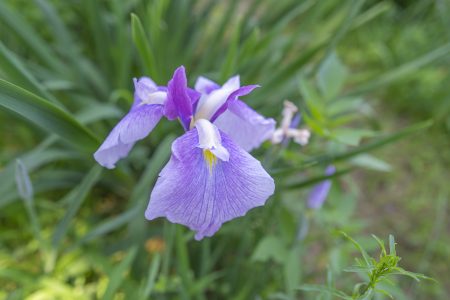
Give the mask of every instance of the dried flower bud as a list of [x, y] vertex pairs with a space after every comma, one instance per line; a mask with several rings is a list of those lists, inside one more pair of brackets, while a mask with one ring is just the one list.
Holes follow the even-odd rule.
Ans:
[[288, 101], [284, 101], [284, 108], [282, 113], [283, 117], [281, 124], [281, 128], [285, 131], [287, 131], [289, 128], [291, 124], [292, 119], [294, 115], [298, 110], [298, 109], [292, 102]]

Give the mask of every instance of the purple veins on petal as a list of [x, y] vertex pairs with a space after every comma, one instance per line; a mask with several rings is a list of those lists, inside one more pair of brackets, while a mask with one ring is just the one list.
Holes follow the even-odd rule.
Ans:
[[[308, 196], [307, 201], [307, 205], [309, 208], [316, 209], [320, 209], [325, 201], [329, 193], [332, 184], [331, 180], [327, 179], [329, 180], [325, 180], [318, 184], [313, 187]], [[335, 167], [331, 165], [326, 168], [325, 175], [329, 176], [333, 175], [336, 171]]]
[[[195, 238], [199, 240], [206, 236], [211, 236], [220, 228], [223, 223], [246, 214], [248, 210], [264, 204], [268, 197], [274, 193], [274, 184], [273, 180], [256, 159], [242, 149], [225, 134], [216, 130], [214, 125], [202, 124], [196, 124], [196, 128], [194, 128], [175, 140], [172, 146], [172, 154], [168, 163], [161, 172], [151, 195], [149, 204], [145, 214], [146, 218], [150, 220], [160, 217], [165, 217], [171, 222], [185, 225], [196, 232]], [[229, 155], [219, 156], [210, 151], [223, 147]], [[225, 153], [221, 150], [221, 154]]]

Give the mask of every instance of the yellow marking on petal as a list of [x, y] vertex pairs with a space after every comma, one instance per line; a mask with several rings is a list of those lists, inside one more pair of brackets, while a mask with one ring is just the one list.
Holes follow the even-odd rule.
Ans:
[[203, 152], [204, 158], [206, 163], [207, 163], [210, 173], [211, 173], [213, 168], [217, 163], [218, 159], [217, 158], [210, 150], [206, 149]]

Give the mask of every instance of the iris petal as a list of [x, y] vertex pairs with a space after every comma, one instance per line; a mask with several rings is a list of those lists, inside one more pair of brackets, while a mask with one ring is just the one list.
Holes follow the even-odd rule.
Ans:
[[121, 121], [116, 125], [100, 147], [94, 154], [94, 157], [99, 164], [107, 168], [111, 169], [115, 167], [115, 163], [120, 159], [128, 155], [135, 142], [146, 137], [151, 132], [163, 115], [163, 106], [155, 104], [153, 105], [140, 105], [131, 109], [129, 113], [123, 117]]
[[274, 182], [258, 161], [237, 145], [225, 134], [221, 132], [221, 143], [229, 153], [229, 161], [216, 160], [211, 171], [203, 153], [203, 149], [198, 147], [199, 143], [199, 138], [197, 129], [192, 129], [176, 140], [172, 146], [172, 155], [168, 163], [161, 172], [151, 195], [149, 204], [145, 214], [146, 218], [150, 220], [160, 217], [167, 217], [171, 222], [185, 225], [196, 232], [195, 238], [199, 240], [206, 236], [211, 236], [220, 228], [223, 223], [235, 218], [245, 215], [247, 211], [255, 207], [264, 205], [267, 199], [274, 191]]
[[238, 97], [247, 95], [248, 94], [254, 90], [254, 89], [260, 87], [257, 85], [247, 85], [249, 86], [244, 86], [239, 88], [234, 91], [228, 96], [226, 100], [215, 112], [211, 118], [212, 123], [213, 122], [224, 112], [228, 109], [228, 107], [238, 99]]
[[227, 134], [241, 147], [246, 151], [250, 151], [255, 148], [260, 146], [261, 143], [268, 139], [270, 139], [275, 129], [275, 121], [270, 118], [265, 118], [259, 114], [243, 102], [239, 100], [236, 100], [229, 105], [228, 109], [217, 118], [214, 123], [219, 129]]
[[189, 92], [187, 85], [187, 80], [185, 70], [186, 69], [182, 66], [175, 70], [173, 77], [169, 82], [168, 85], [167, 101], [166, 101], [164, 114], [170, 121], [179, 117], [185, 129], [188, 129], [190, 124], [191, 118], [193, 114], [193, 102], [196, 103], [191, 98], [191, 96], [195, 96], [194, 92]]
[[208, 94], [217, 89], [221, 87], [218, 84], [207, 78], [200, 76], [197, 80], [195, 84], [195, 90], [203, 94]]

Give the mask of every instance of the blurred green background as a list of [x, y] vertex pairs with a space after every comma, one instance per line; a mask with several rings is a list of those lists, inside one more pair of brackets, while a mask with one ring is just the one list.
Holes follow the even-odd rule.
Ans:
[[[0, 0], [0, 8], [0, 260], [0, 299], [334, 299], [335, 295], [300, 291], [301, 284], [326, 284], [351, 294], [353, 286], [366, 278], [345, 271], [360, 254], [338, 231], [345, 231], [375, 257], [379, 254], [372, 233], [384, 240], [392, 233], [396, 238], [401, 267], [435, 278], [438, 283], [393, 277], [394, 283], [380, 286], [397, 299], [447, 299], [450, 292], [449, 202], [450, 194], [450, 2], [446, 0], [366, 0], [250, 0], [244, 1], [172, 0], [104, 0]], [[222, 83], [233, 74], [240, 74], [243, 85], [256, 83], [263, 86], [244, 100], [265, 115], [280, 121], [283, 101], [288, 98], [300, 108], [304, 126], [312, 131], [311, 141], [305, 148], [292, 143], [285, 149], [267, 143], [253, 153], [274, 177], [278, 188], [266, 205], [224, 225], [215, 236], [197, 243], [187, 229], [162, 220], [147, 222], [143, 215], [153, 183], [170, 155], [170, 143], [183, 132], [176, 123], [163, 122], [112, 171], [99, 168], [91, 155], [131, 104], [133, 95], [132, 77], [149, 76], [163, 86], [178, 65], [185, 65], [191, 86], [200, 74]], [[322, 209], [313, 211], [305, 206], [310, 187], [324, 179], [323, 172], [328, 163], [338, 168], [330, 195]], [[373, 299], [388, 299], [380, 292]], [[25, 189], [18, 189], [16, 181], [25, 184]], [[30, 176], [32, 191], [25, 183]]]

